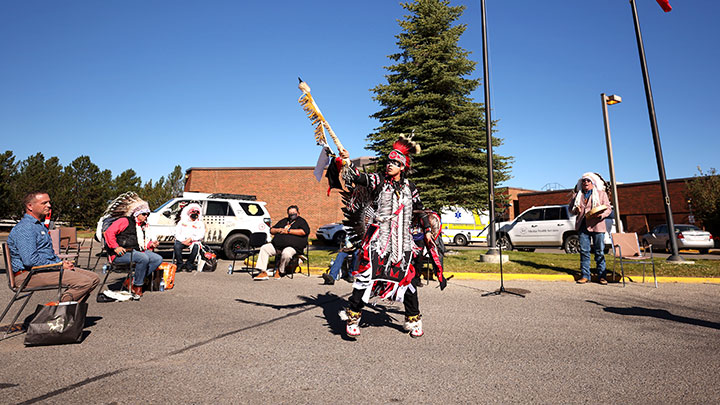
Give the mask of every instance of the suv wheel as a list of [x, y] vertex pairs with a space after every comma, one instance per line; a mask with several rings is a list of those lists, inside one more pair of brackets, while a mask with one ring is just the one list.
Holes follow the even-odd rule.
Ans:
[[238, 233], [228, 237], [223, 245], [223, 252], [226, 259], [230, 260], [237, 259], [241, 260], [247, 257], [247, 255], [243, 255], [241, 254], [235, 255], [234, 251], [238, 249], [247, 249], [249, 246], [249, 238], [243, 234]]
[[468, 239], [465, 235], [461, 234], [457, 234], [453, 239], [453, 243], [456, 245], [461, 246], [466, 246], [468, 243]]
[[506, 235], [502, 235], [497, 238], [496, 246], [501, 248], [502, 250], [509, 251], [513, 249], [513, 246], [508, 236]]
[[341, 246], [344, 242], [346, 237], [346, 232], [344, 231], [337, 231], [333, 237], [332, 241], [333, 245], [337, 246]]
[[570, 235], [565, 238], [563, 244], [563, 248], [565, 252], [569, 254], [576, 253], [580, 253], [580, 248], [579, 239], [578, 235]]

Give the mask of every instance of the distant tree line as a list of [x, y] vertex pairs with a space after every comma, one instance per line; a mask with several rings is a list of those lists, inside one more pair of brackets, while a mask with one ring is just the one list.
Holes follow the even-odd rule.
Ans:
[[154, 209], [172, 197], [181, 194], [184, 187], [184, 176], [181, 168], [178, 164], [167, 177], [163, 176], [157, 181], [149, 180], [144, 183], [134, 170], [128, 169], [114, 177], [110, 170], [102, 170], [87, 156], [79, 156], [64, 168], [57, 157], [46, 159], [42, 153], [35, 154], [22, 161], [18, 161], [11, 150], [0, 154], [0, 218], [21, 218], [23, 211], [21, 201], [24, 195], [31, 190], [44, 190], [50, 194], [52, 201], [52, 216], [54, 220], [67, 222], [76, 226], [89, 227], [95, 224], [111, 200], [120, 194], [129, 191], [135, 191]]

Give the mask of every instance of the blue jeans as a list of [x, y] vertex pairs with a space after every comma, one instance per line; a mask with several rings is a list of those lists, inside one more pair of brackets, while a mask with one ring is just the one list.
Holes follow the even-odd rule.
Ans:
[[[160, 255], [151, 251], [132, 251], [132, 260], [135, 264], [135, 271], [133, 284], [136, 286], [142, 286], [145, 278], [158, 268], [158, 266], [162, 263], [163, 259]], [[121, 256], [116, 256], [113, 262], [118, 264], [125, 263], [130, 263], [131, 252], [129, 251]]]
[[[330, 269], [329, 274], [334, 280], [338, 280], [340, 276], [341, 269], [344, 262], [349, 255], [350, 254], [341, 250], [337, 255], [333, 264]], [[357, 263], [358, 255], [356, 254], [357, 250], [352, 253], [353, 257], [351, 262], [351, 266], [348, 272], [351, 272], [355, 270]]]
[[[182, 256], [182, 250], [188, 247], [181, 242], [176, 240], [174, 243], [174, 251], [176, 262], [177, 268], [178, 270], [183, 266], [184, 262]], [[191, 245], [191, 252], [187, 261], [188, 264], [191, 265], [193, 264], [198, 253], [199, 247], [199, 243], [195, 243]]]
[[604, 232], [590, 232], [581, 228], [579, 233], [580, 253], [580, 266], [582, 277], [590, 280], [590, 259], [591, 247], [594, 254], [598, 274], [600, 278], [605, 278], [606, 274], [606, 267], [604, 253]]

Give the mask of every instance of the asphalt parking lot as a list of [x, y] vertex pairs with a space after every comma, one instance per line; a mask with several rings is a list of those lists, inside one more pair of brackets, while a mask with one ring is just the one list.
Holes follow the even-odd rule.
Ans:
[[[255, 282], [244, 272], [230, 275], [220, 270], [213, 273], [178, 273], [174, 290], [146, 293], [140, 302], [90, 304], [85, 340], [76, 345], [24, 348], [22, 334], [0, 341], [0, 357], [7, 370], [0, 379], [1, 403], [92, 403], [111, 404], [166, 403], [646, 403], [718, 403], [720, 395], [720, 284], [661, 284], [657, 290], [649, 284], [599, 286], [560, 282], [506, 281], [506, 288], [528, 293], [524, 299], [508, 295], [483, 297], [483, 293], [497, 289], [498, 281], [453, 280], [442, 293], [433, 283], [419, 290], [426, 336], [413, 340], [402, 329], [402, 305], [381, 304], [364, 312], [361, 337], [356, 341], [346, 340], [337, 313], [352, 288], [345, 281], [326, 287], [316, 275]], [[36, 294], [29, 308], [52, 297], [48, 292]], [[0, 290], [0, 303], [5, 306], [11, 295], [7, 288]], [[224, 261], [217, 268], [228, 268]]]

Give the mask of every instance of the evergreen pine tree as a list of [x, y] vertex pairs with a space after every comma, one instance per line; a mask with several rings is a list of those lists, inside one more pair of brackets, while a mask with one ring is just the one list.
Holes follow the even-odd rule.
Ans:
[[18, 163], [15, 160], [13, 152], [9, 150], [0, 155], [0, 218], [5, 219], [5, 218], [16, 217], [20, 215], [20, 202], [14, 200], [15, 196], [13, 192], [14, 181], [16, 176]]
[[[476, 63], [468, 59], [469, 52], [458, 46], [458, 41], [467, 26], [453, 24], [462, 14], [465, 6], [451, 6], [448, 0], [416, 0], [401, 5], [411, 13], [399, 22], [403, 32], [396, 36], [399, 52], [388, 56], [395, 64], [385, 68], [390, 72], [386, 76], [387, 82], [372, 89], [383, 109], [371, 116], [380, 121], [381, 126], [368, 136], [369, 146], [381, 159], [387, 156], [399, 134], [415, 132], [415, 139], [422, 147], [423, 151], [412, 158], [412, 178], [420, 190], [422, 200], [427, 207], [438, 211], [445, 206], [457, 206], [474, 209], [487, 209], [488, 198], [485, 121], [482, 104], [473, 102], [470, 95], [480, 84], [479, 80], [466, 77], [474, 71]], [[508, 179], [512, 158], [493, 154], [495, 183], [500, 183]], [[500, 138], [493, 137], [493, 149], [503, 143]]]

